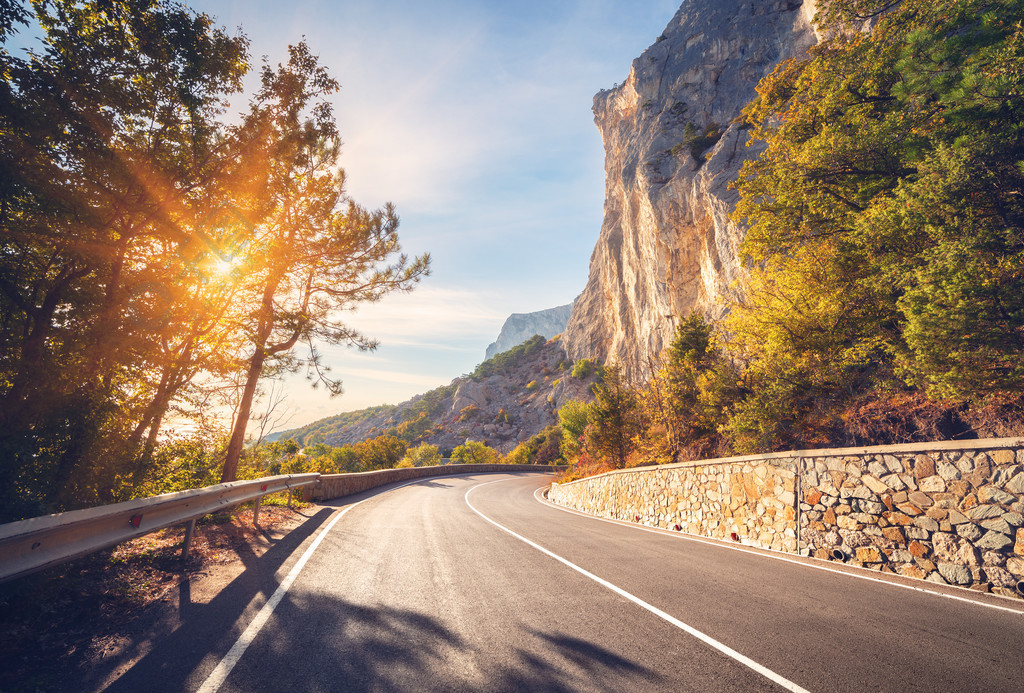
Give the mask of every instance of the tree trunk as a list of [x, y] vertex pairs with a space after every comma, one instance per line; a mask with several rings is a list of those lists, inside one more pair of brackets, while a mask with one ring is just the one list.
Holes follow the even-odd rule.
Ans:
[[221, 479], [222, 483], [236, 480], [239, 460], [244, 443], [246, 430], [257, 385], [261, 375], [266, 356], [263, 344], [259, 344], [250, 360], [246, 380], [238, 410], [232, 429], [232, 434], [227, 451]]

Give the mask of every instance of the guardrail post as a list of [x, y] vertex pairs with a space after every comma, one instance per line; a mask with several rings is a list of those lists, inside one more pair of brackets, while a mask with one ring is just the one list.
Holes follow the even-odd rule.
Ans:
[[256, 498], [254, 506], [253, 515], [253, 522], [254, 526], [259, 527], [259, 514], [262, 500], [263, 496], [261, 495]]
[[187, 522], [185, 526], [185, 536], [181, 556], [182, 560], [187, 559], [194, 531], [196, 520], [192, 519]]

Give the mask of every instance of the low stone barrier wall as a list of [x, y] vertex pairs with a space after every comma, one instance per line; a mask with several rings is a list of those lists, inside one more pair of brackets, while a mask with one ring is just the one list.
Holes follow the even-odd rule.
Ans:
[[314, 501], [335, 499], [395, 482], [440, 476], [475, 473], [530, 471], [554, 472], [565, 468], [556, 466], [534, 465], [477, 464], [455, 464], [451, 465], [392, 469], [358, 473], [327, 475], [321, 475], [319, 482], [306, 491], [305, 498]]
[[564, 484], [554, 484], [549, 492], [549, 499], [557, 503], [593, 514], [669, 529], [674, 528], [708, 537], [739, 540], [752, 545], [792, 552], [797, 552], [795, 496], [796, 475], [790, 459], [731, 458], [723, 460], [621, 470]]
[[850, 563], [882, 571], [1020, 597], [1024, 588], [1024, 440], [1016, 438], [780, 453], [622, 470], [551, 487], [550, 500], [589, 513], [721, 539], [731, 539], [755, 546]]

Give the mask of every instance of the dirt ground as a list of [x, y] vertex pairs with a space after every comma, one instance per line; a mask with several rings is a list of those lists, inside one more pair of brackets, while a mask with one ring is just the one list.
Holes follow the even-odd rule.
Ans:
[[245, 562], [263, 555], [282, 538], [322, 509], [308, 504], [302, 507], [262, 506], [259, 527], [253, 527], [251, 508], [210, 516], [197, 523], [188, 559], [180, 559], [184, 527], [168, 528], [75, 561], [0, 586], [0, 693], [101, 690], [147, 653], [145, 643], [152, 635], [174, 629], [186, 605], [206, 604], [245, 570]]

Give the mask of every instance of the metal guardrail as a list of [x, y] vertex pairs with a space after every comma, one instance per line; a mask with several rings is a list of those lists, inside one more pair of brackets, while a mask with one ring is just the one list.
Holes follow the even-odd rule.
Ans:
[[[238, 481], [80, 510], [66, 512], [0, 525], [0, 582], [16, 578], [173, 525], [188, 523], [182, 555], [186, 555], [196, 518], [254, 499], [261, 500], [264, 495], [293, 489], [314, 483], [321, 477], [319, 473], [267, 477], [253, 480]], [[254, 510], [254, 523], [258, 522], [259, 501]]]

